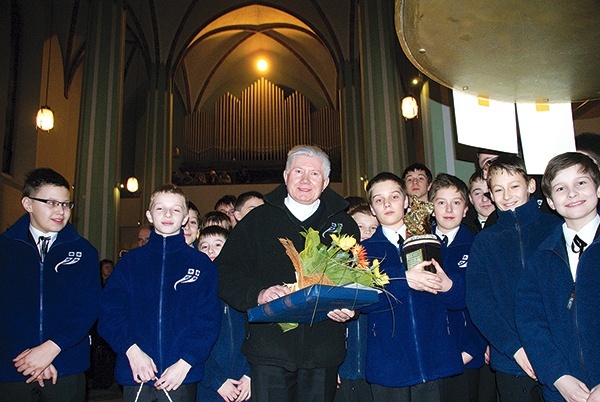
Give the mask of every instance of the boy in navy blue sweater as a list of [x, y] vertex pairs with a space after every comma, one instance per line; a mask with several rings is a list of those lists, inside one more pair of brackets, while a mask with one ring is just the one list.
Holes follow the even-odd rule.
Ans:
[[535, 181], [528, 176], [522, 159], [514, 155], [502, 155], [493, 161], [489, 168], [487, 179], [492, 198], [496, 205], [498, 216], [497, 222], [477, 235], [471, 248], [469, 269], [467, 271], [467, 304], [472, 320], [491, 346], [491, 366], [496, 372], [498, 390], [502, 401], [541, 401], [541, 389], [516, 329], [515, 318], [515, 293], [527, 259], [560, 222], [558, 217], [541, 211], [536, 200], [531, 195], [535, 190]]
[[[182, 226], [187, 216], [187, 201], [183, 191], [172, 185], [165, 185], [155, 190], [150, 198], [150, 207], [145, 216], [154, 226], [148, 243], [125, 254], [116, 266], [101, 296], [98, 332], [110, 345], [117, 354], [115, 374], [118, 383], [124, 386], [123, 401], [153, 401], [164, 397], [163, 392], [168, 392], [173, 401], [191, 402], [195, 400], [196, 384], [202, 377], [204, 364], [217, 337], [220, 325], [221, 310], [217, 292], [217, 269], [207, 256], [188, 246], [185, 241]], [[146, 382], [152, 383], [154, 387], [141, 387]]]
[[[220, 333], [206, 363], [204, 378], [198, 384], [196, 402], [244, 401], [249, 400], [251, 395], [250, 366], [241, 350], [245, 335], [245, 313], [239, 312], [221, 300], [222, 319]], [[222, 227], [213, 225], [205, 228], [201, 231], [198, 239], [200, 251], [206, 254], [213, 261], [219, 254], [228, 237], [228, 231]]]
[[[474, 236], [467, 226], [461, 222], [468, 212], [468, 190], [466, 184], [457, 177], [442, 173], [435, 178], [430, 189], [429, 198], [434, 205], [433, 215], [435, 219], [434, 232], [442, 241], [443, 266], [447, 273], [460, 275], [463, 282], [465, 282], [470, 250]], [[448, 311], [449, 330], [459, 347], [464, 365], [464, 372], [459, 375], [440, 379], [441, 401], [455, 402], [476, 400], [480, 402], [489, 401], [495, 402], [496, 396], [494, 377], [481, 376], [480, 369], [485, 366], [485, 354], [488, 343], [474, 326], [466, 309]], [[482, 386], [480, 391], [480, 381], [486, 379]]]
[[[380, 259], [382, 270], [389, 275], [390, 281], [381, 297], [379, 302], [362, 310], [368, 313], [368, 334], [366, 378], [372, 385], [373, 401], [440, 401], [438, 379], [462, 373], [463, 367], [460, 350], [449, 332], [447, 325], [447, 313], [449, 309], [458, 310], [465, 308], [465, 295], [464, 284], [459, 275], [447, 275], [436, 260], [425, 261], [406, 271], [401, 256], [401, 245], [406, 235], [406, 226], [404, 222], [404, 210], [408, 206], [402, 179], [392, 173], [384, 172], [374, 177], [367, 186], [368, 199], [373, 213], [381, 224], [372, 237], [363, 243], [369, 259]], [[438, 273], [427, 272], [424, 268], [433, 264]]]
[[518, 330], [536, 373], [543, 386], [544, 401], [600, 401], [600, 293], [597, 286], [600, 269], [600, 217], [597, 212], [598, 198], [600, 194], [600, 172], [592, 159], [581, 153], [570, 152], [557, 156], [548, 163], [542, 182], [542, 189], [547, 198], [548, 204], [564, 218], [565, 222], [554, 230], [527, 262], [527, 267], [520, 282], [516, 299], [517, 309], [516, 316]]
[[98, 254], [92, 245], [80, 236], [68, 222], [74, 203], [70, 201], [70, 185], [63, 176], [51, 169], [39, 168], [28, 173], [24, 182], [22, 204], [27, 214], [19, 219], [0, 239], [0, 344], [0, 399], [8, 401], [85, 401], [85, 379], [84, 372], [89, 366], [89, 343], [88, 332], [97, 317], [100, 280], [98, 273]]

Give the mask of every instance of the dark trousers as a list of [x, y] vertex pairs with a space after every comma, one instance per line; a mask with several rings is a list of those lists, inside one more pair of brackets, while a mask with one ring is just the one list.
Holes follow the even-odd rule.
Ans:
[[[162, 390], [157, 390], [153, 385], [145, 384], [140, 389], [140, 385], [132, 386], [123, 386], [123, 402], [134, 402], [136, 399], [137, 393], [140, 392], [139, 398], [136, 400], [139, 402], [169, 402], [166, 393]], [[169, 391], [169, 396], [173, 402], [195, 402], [196, 396], [196, 383], [190, 384], [183, 384], [176, 390]]]
[[433, 380], [425, 383], [404, 387], [386, 387], [375, 384], [371, 384], [373, 397], [373, 401], [378, 402], [388, 402], [392, 401], [397, 402], [440, 402], [439, 380]]
[[462, 374], [446, 378], [440, 379], [440, 393], [442, 402], [497, 402], [497, 393], [496, 389], [495, 376], [487, 364], [482, 367], [477, 369], [466, 369]]
[[539, 383], [527, 376], [517, 376], [505, 373], [497, 372], [496, 374], [497, 384], [501, 402], [542, 402], [543, 400], [541, 386]]
[[45, 380], [45, 387], [40, 387], [37, 381], [27, 384], [25, 383], [25, 379], [21, 382], [0, 383], [0, 400], [4, 401], [19, 402], [85, 402], [86, 385], [85, 376], [84, 372], [63, 377], [59, 377], [55, 385], [51, 380]]
[[289, 371], [281, 367], [265, 365], [251, 365], [251, 384], [252, 400], [258, 402], [318, 402], [333, 401], [336, 388], [337, 376], [337, 367], [306, 369], [299, 369], [295, 371]]
[[365, 379], [353, 380], [342, 379], [336, 390], [334, 402], [372, 402], [373, 398], [372, 397], [371, 386]]

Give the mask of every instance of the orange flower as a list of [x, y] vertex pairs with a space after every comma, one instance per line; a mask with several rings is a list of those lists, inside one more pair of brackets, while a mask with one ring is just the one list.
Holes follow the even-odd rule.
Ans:
[[350, 249], [350, 250], [352, 254], [356, 259], [356, 266], [361, 269], [365, 269], [365, 270], [369, 269], [369, 260], [368, 262], [366, 251], [363, 246], [362, 246], [358, 244], [354, 246]]

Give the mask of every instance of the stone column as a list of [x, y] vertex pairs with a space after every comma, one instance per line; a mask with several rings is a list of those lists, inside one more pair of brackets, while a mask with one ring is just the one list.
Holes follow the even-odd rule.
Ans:
[[343, 71], [341, 75], [339, 97], [341, 122], [342, 160], [342, 176], [344, 187], [344, 195], [361, 196], [365, 196], [364, 189], [364, 183], [361, 179], [367, 177], [367, 168], [365, 156], [365, 139], [363, 122], [361, 101], [359, 65], [358, 60], [352, 61], [345, 61]]
[[403, 96], [398, 58], [402, 51], [396, 35], [394, 24], [394, 0], [359, 0], [359, 39], [362, 93], [362, 104], [365, 138], [365, 154], [369, 178], [381, 171], [389, 171], [400, 175], [407, 164], [408, 160], [405, 126], [400, 107]]
[[89, 3], [88, 28], [85, 49], [84, 72], [81, 110], [79, 126], [78, 153], [75, 180], [75, 198], [76, 204], [74, 222], [80, 234], [91, 242], [98, 250], [100, 258], [115, 258], [117, 243], [117, 221], [120, 195], [118, 185], [120, 181], [119, 173], [121, 125], [125, 34], [125, 5], [123, 0], [100, 0]]
[[173, 108], [172, 85], [172, 78], [170, 72], [163, 64], [153, 66], [150, 77], [147, 113], [147, 125], [145, 147], [144, 175], [141, 181], [142, 205], [143, 210], [147, 210], [150, 195], [155, 188], [164, 184], [171, 182], [171, 176], [172, 128]]

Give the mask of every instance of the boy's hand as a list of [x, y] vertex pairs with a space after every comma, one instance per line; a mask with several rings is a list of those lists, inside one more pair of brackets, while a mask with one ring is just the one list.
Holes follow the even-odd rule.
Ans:
[[434, 265], [439, 272], [442, 270], [438, 263], [433, 259], [430, 261], [424, 261], [416, 265], [407, 271], [406, 274], [407, 282], [410, 288], [419, 291], [424, 291], [436, 294], [439, 292], [443, 291], [444, 286], [442, 284], [443, 280], [442, 277], [437, 274], [424, 270], [425, 266]]
[[600, 383], [593, 388], [592, 389], [589, 396], [587, 400], [587, 402], [600, 402]]
[[[37, 379], [36, 380], [40, 386], [41, 387], [45, 387], [44, 380], [52, 380], [52, 384], [56, 384], [58, 376], [58, 373], [56, 368], [51, 364], [37, 377]], [[25, 382], [29, 382], [32, 381], [31, 377], [30, 379], [29, 379]]]
[[237, 399], [236, 398], [236, 402], [241, 402], [250, 399], [251, 395], [251, 378], [245, 375], [240, 378], [237, 388], [239, 391], [239, 395]]
[[473, 360], [473, 358], [470, 354], [466, 352], [462, 352], [461, 355], [463, 363], [464, 366]]
[[351, 319], [355, 316], [355, 311], [344, 308], [342, 309], [336, 309], [331, 311], [327, 313], [328, 318], [334, 321], [339, 322], [345, 322]]
[[431, 260], [437, 271], [437, 274], [442, 280], [441, 284], [442, 288], [439, 292], [445, 292], [449, 291], [452, 287], [453, 286], [453, 282], [447, 275], [443, 269], [435, 259]]
[[575, 377], [568, 375], [564, 375], [555, 381], [554, 385], [563, 397], [567, 402], [586, 402], [590, 396], [590, 392], [586, 385]]
[[129, 361], [130, 367], [132, 371], [134, 381], [138, 383], [144, 383], [156, 378], [156, 374], [158, 371], [152, 358], [142, 351], [137, 344], [133, 344], [126, 352], [126, 355]]
[[240, 381], [228, 378], [221, 386], [217, 391], [219, 395], [224, 399], [222, 400], [230, 402], [238, 400], [240, 394], [240, 390], [238, 388]]
[[26, 349], [13, 359], [14, 365], [17, 369], [17, 371], [21, 373], [25, 376], [30, 376], [26, 382], [30, 383], [36, 380], [47, 368], [61, 351], [60, 347], [50, 340], [49, 340], [31, 349]]
[[180, 385], [182, 384], [192, 366], [183, 359], [179, 359], [178, 361], [166, 369], [162, 374], [160, 378], [156, 381], [154, 385], [156, 389], [161, 390], [165, 390], [168, 392], [172, 390], [177, 390]]
[[525, 372], [528, 376], [537, 381], [537, 377], [529, 361], [525, 351], [523, 347], [521, 347], [514, 355], [514, 359]]

